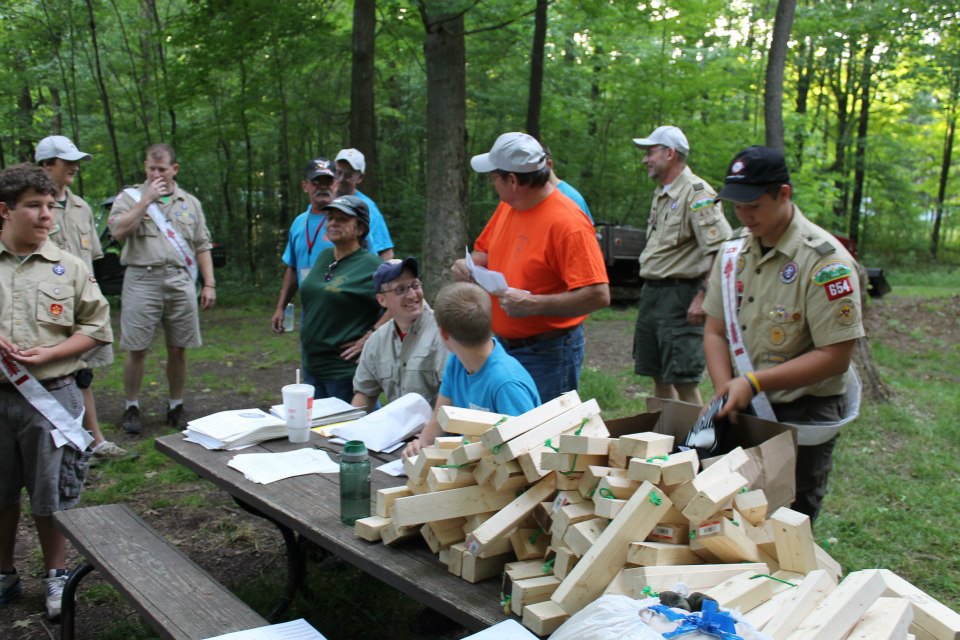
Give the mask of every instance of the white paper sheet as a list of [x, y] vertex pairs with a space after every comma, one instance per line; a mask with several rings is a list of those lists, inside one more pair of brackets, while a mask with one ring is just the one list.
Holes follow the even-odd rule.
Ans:
[[334, 429], [334, 435], [345, 440], [362, 440], [368, 450], [380, 452], [395, 450], [399, 444], [418, 431], [431, 417], [432, 409], [423, 397], [415, 393], [410, 393], [355, 421]]
[[247, 479], [253, 482], [264, 484], [291, 477], [315, 473], [339, 473], [339, 464], [331, 459], [326, 452], [311, 448], [303, 448], [292, 451], [277, 453], [236, 454], [228, 463], [229, 466], [243, 473]]
[[496, 271], [492, 271], [484, 267], [475, 265], [473, 261], [469, 248], [466, 248], [466, 265], [471, 275], [477, 284], [489, 293], [496, 294], [500, 293], [507, 289], [508, 287], [505, 277], [502, 273]]
[[403, 469], [403, 459], [401, 458], [387, 463], [375, 468], [378, 470], [395, 477], [405, 477], [406, 475]]
[[539, 640], [538, 636], [534, 635], [515, 620], [508, 619], [477, 633], [466, 637], [464, 640]]
[[234, 632], [206, 639], [207, 640], [326, 640], [326, 638], [302, 618], [297, 620], [243, 631]]

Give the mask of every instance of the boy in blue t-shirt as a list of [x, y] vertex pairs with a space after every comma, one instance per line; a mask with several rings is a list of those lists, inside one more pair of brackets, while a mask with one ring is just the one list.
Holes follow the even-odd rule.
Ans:
[[433, 415], [418, 437], [409, 443], [402, 453], [404, 458], [416, 455], [422, 447], [431, 445], [441, 432], [438, 417], [440, 407], [449, 406], [468, 408], [514, 416], [524, 413], [540, 405], [540, 400], [536, 385], [528, 372], [492, 338], [490, 296], [477, 285], [470, 283], [455, 283], [445, 287], [439, 292], [434, 304], [434, 313], [441, 338], [449, 353]]

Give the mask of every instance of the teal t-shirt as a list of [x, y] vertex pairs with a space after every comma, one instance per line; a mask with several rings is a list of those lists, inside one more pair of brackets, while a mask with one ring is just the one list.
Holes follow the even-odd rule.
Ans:
[[473, 374], [469, 374], [454, 354], [450, 353], [441, 382], [440, 395], [450, 398], [452, 406], [479, 410], [513, 416], [518, 416], [540, 405], [540, 399], [536, 385], [530, 375], [518, 361], [506, 352], [499, 342], [494, 341], [494, 349], [481, 368]]
[[303, 320], [301, 328], [303, 367], [319, 380], [353, 379], [358, 360], [345, 360], [340, 357], [341, 345], [361, 337], [374, 326], [381, 313], [381, 307], [377, 301], [372, 275], [381, 263], [378, 257], [361, 248], [335, 264], [333, 248], [327, 248], [318, 255], [314, 267], [300, 285], [300, 292], [303, 308]]

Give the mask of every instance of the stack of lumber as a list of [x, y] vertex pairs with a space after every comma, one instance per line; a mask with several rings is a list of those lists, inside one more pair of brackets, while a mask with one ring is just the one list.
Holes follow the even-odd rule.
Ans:
[[470, 582], [502, 576], [504, 609], [522, 617], [522, 624], [538, 635], [549, 635], [566, 619], [606, 592], [641, 598], [669, 589], [681, 582], [716, 599], [724, 607], [738, 609], [758, 629], [775, 639], [914, 638], [921, 640], [960, 640], [960, 616], [888, 570], [865, 570], [842, 577], [842, 567], [814, 542], [809, 517], [784, 507], [770, 511], [766, 496], [745, 479], [748, 456], [740, 446], [703, 468], [695, 452], [674, 453], [674, 436], [648, 432], [611, 437], [595, 400], [582, 402], [573, 391], [520, 416], [508, 417], [466, 409], [444, 408], [439, 417], [447, 436], [404, 462], [408, 484], [377, 492], [376, 515], [356, 521], [357, 536], [390, 545], [407, 538], [421, 537], [451, 572]]

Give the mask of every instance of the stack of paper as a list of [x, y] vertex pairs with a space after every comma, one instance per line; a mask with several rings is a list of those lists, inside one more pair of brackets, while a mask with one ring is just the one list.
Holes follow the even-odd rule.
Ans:
[[431, 417], [432, 409], [423, 397], [415, 393], [409, 393], [386, 405], [381, 409], [354, 421], [333, 429], [334, 435], [345, 440], [362, 440], [368, 450], [383, 452], [393, 450], [401, 443], [421, 429]]
[[201, 445], [208, 449], [236, 449], [252, 445], [267, 440], [287, 436], [285, 420], [258, 409], [242, 409], [220, 412], [188, 422], [187, 428], [184, 432], [187, 440]]
[[[338, 398], [332, 397], [328, 398], [315, 398], [313, 402], [312, 417], [310, 426], [313, 427], [352, 420], [362, 417], [366, 413], [364, 409], [355, 407]], [[270, 413], [282, 419], [286, 420], [286, 412], [283, 404], [271, 406]]]
[[229, 466], [243, 473], [246, 478], [253, 482], [264, 484], [291, 477], [315, 473], [334, 473], [339, 472], [339, 464], [335, 462], [323, 451], [311, 448], [304, 448], [286, 452], [270, 453], [237, 454], [228, 462]]
[[324, 636], [317, 631], [307, 622], [302, 618], [291, 622], [281, 623], [259, 628], [225, 634], [207, 640], [325, 640]]

